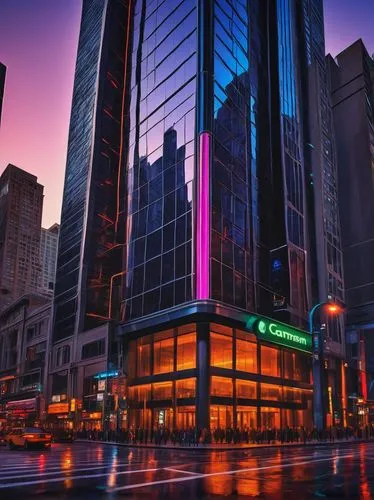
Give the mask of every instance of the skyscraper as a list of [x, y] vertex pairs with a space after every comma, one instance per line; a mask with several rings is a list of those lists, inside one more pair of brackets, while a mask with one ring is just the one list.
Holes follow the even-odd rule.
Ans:
[[42, 228], [41, 231], [40, 252], [41, 266], [41, 274], [40, 293], [46, 294], [52, 296], [54, 291], [56, 267], [57, 255], [57, 249], [59, 233], [59, 224], [55, 223], [49, 229]]
[[54, 319], [53, 338], [58, 341], [75, 333], [97, 325], [109, 318], [109, 295], [111, 278], [119, 269], [123, 228], [118, 226], [120, 206], [118, 177], [120, 178], [123, 150], [122, 138], [125, 122], [123, 111], [125, 98], [124, 87], [125, 68], [127, 63], [125, 47], [128, 42], [126, 34], [127, 20], [127, 2], [123, 0], [106, 1], [98, 0], [85, 0], [83, 4], [82, 19], [75, 76], [66, 171], [63, 197], [54, 304]]
[[[374, 359], [373, 329], [374, 311], [374, 277], [373, 248], [374, 226], [373, 220], [374, 208], [374, 189], [372, 173], [374, 165], [374, 61], [369, 55], [362, 41], [358, 40], [339, 54], [335, 60], [329, 55], [327, 59], [330, 73], [333, 110], [337, 141], [340, 200], [339, 204], [342, 232], [342, 240], [345, 274], [347, 313], [347, 347], [350, 367], [356, 370], [348, 376], [351, 411], [357, 419], [355, 423], [364, 422], [358, 412], [367, 415], [367, 401], [373, 399]], [[364, 407], [359, 408], [352, 398], [359, 395]]]
[[[305, 168], [307, 172], [307, 192], [310, 215], [309, 223], [310, 229], [309, 234], [311, 250], [310, 266], [312, 279], [311, 290], [313, 304], [323, 303], [329, 300], [344, 304], [343, 261], [341, 243], [338, 198], [337, 158], [336, 151], [330, 87], [325, 58], [323, 0], [303, 0], [299, 5], [300, 16], [303, 22], [299, 24], [302, 31], [301, 42], [303, 58], [302, 63], [302, 87], [304, 95], [303, 123]], [[323, 324], [324, 350], [324, 362], [314, 361], [320, 373], [314, 373], [314, 380], [322, 378], [323, 387], [330, 387], [333, 403], [329, 404], [327, 400], [321, 402], [324, 409], [323, 419], [328, 425], [346, 423], [346, 402], [342, 396], [345, 392], [344, 381], [345, 344], [344, 315], [328, 317], [322, 310], [315, 326], [319, 329]]]
[[[293, 425], [299, 417], [307, 426], [311, 417], [311, 385], [302, 395], [296, 414], [282, 397], [280, 406], [252, 406], [255, 399], [272, 400], [267, 384], [254, 384], [254, 374], [268, 374], [279, 391], [288, 391], [280, 385], [279, 375], [293, 380], [289, 385], [298, 386], [295, 373], [281, 373], [280, 358], [290, 356], [296, 364], [304, 363], [303, 381], [310, 383], [310, 356], [299, 350], [283, 350], [275, 340], [290, 328], [278, 321], [305, 328], [311, 290], [309, 275], [309, 219], [305, 188], [306, 174], [304, 158], [302, 92], [299, 82], [302, 74], [297, 2], [291, 0], [240, 2], [206, 0], [201, 2], [162, 3], [134, 1], [130, 25], [132, 38], [127, 182], [124, 187], [127, 206], [122, 322], [119, 328], [127, 355], [129, 422], [133, 426], [146, 425], [221, 427], [236, 425], [267, 426]], [[173, 131], [177, 147], [169, 150], [166, 139]], [[261, 312], [273, 316], [273, 323], [252, 314]], [[260, 339], [274, 340], [270, 349]], [[303, 333], [295, 329], [295, 339]]]
[[0, 123], [1, 125], [1, 120], [3, 101], [4, 96], [5, 80], [6, 72], [6, 68], [1, 62], [0, 64]]
[[30, 293], [37, 293], [40, 281], [41, 268], [40, 263], [40, 238], [43, 196], [43, 186], [39, 184], [35, 176], [13, 165], [8, 165], [0, 178], [0, 309], [4, 308], [25, 294]]
[[[119, 320], [118, 332], [122, 342], [121, 370], [127, 374], [129, 415], [126, 421], [134, 427], [160, 425], [232, 426], [237, 424], [254, 426], [311, 425], [311, 338], [303, 332], [318, 272], [311, 262], [314, 227], [306, 185], [309, 173], [305, 159], [304, 135], [307, 118], [303, 103], [310, 88], [299, 83], [308, 76], [302, 48], [306, 34], [306, 13], [295, 0], [217, 0], [158, 2], [141, 0], [104, 2], [84, 0], [74, 92], [56, 280], [54, 340], [66, 339], [110, 319]], [[95, 352], [104, 353], [105, 346], [96, 342]]]

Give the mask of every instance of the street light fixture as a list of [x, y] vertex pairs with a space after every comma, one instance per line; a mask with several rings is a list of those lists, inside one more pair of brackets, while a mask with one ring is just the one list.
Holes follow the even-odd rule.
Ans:
[[328, 315], [335, 316], [340, 314], [344, 311], [343, 307], [330, 300], [316, 304], [309, 312], [308, 318], [309, 326], [309, 332], [313, 337], [313, 362], [314, 406], [313, 410], [314, 414], [314, 425], [319, 430], [324, 428], [325, 424], [324, 420], [323, 401], [323, 394], [324, 390], [323, 383], [323, 373], [323, 339], [321, 333], [321, 327], [314, 331], [314, 314], [318, 309], [323, 308]]

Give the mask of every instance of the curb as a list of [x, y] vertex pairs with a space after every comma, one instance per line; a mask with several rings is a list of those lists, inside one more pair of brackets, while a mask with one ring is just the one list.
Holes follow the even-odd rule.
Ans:
[[267, 448], [277, 448], [300, 447], [332, 446], [348, 446], [354, 444], [374, 443], [374, 440], [358, 440], [346, 441], [324, 442], [302, 443], [298, 442], [294, 443], [276, 444], [267, 444], [235, 446], [220, 447], [212, 446], [182, 446], [178, 445], [174, 446], [172, 445], [136, 444], [120, 443], [109, 441], [105, 441], [82, 439], [77, 439], [73, 442], [101, 444], [130, 448], [168, 450], [182, 450], [194, 452], [199, 451], [228, 451], [253, 450]]

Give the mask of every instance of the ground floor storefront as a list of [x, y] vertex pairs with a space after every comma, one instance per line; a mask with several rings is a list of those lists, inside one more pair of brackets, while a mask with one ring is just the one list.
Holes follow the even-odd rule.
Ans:
[[307, 333], [274, 321], [232, 310], [218, 313], [212, 305], [210, 310], [187, 312], [174, 320], [158, 321], [153, 324], [138, 325], [135, 333], [124, 335], [123, 348], [125, 353], [123, 370], [127, 373], [127, 394], [126, 425], [128, 429], [188, 429], [194, 427], [201, 429], [271, 429], [313, 427], [313, 399], [311, 341]]

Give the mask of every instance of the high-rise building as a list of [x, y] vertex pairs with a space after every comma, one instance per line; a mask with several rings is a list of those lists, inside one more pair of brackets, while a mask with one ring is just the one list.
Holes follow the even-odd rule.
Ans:
[[121, 179], [124, 147], [123, 138], [125, 124], [124, 105], [124, 80], [127, 61], [125, 48], [128, 41], [126, 34], [127, 22], [127, 2], [123, 0], [106, 1], [98, 0], [84, 0], [83, 5], [82, 20], [76, 67], [62, 208], [54, 303], [54, 320], [53, 339], [58, 340], [71, 336], [75, 333], [98, 325], [109, 318], [109, 300], [111, 279], [120, 269], [121, 242], [125, 224], [118, 225], [122, 201], [119, 197], [118, 179]]
[[[362, 41], [358, 40], [339, 54], [335, 60], [330, 56], [327, 57], [331, 82], [331, 92], [337, 144], [341, 226], [345, 276], [347, 313], [347, 347], [352, 366], [357, 368], [359, 377], [350, 376], [350, 403], [356, 395], [365, 403], [374, 398], [373, 386], [374, 372], [374, 346], [372, 341], [374, 314], [374, 263], [372, 258], [374, 237], [374, 186], [372, 172], [374, 165], [374, 61], [369, 55]], [[356, 406], [350, 410], [357, 415], [359, 410]], [[362, 409], [362, 414], [367, 415], [366, 410]]]
[[37, 293], [39, 287], [41, 270], [40, 261], [40, 238], [43, 197], [43, 186], [37, 182], [37, 177], [13, 165], [8, 165], [0, 177], [0, 309], [4, 308], [22, 296], [28, 293]]
[[[313, 305], [331, 300], [340, 304], [344, 303], [343, 262], [341, 244], [337, 180], [337, 162], [330, 88], [325, 56], [323, 7], [323, 0], [303, 0], [299, 5], [301, 20], [300, 27], [302, 32], [301, 43], [303, 57], [302, 72], [302, 88], [305, 96], [303, 100], [304, 148], [305, 167], [307, 172], [307, 195], [310, 214], [309, 223], [309, 234], [311, 250], [310, 266], [312, 279], [311, 292]], [[323, 363], [319, 360], [315, 360], [315, 365], [314, 380], [321, 378], [323, 387], [329, 388], [332, 404], [325, 398], [326, 390], [321, 391], [322, 402], [321, 417], [326, 425], [346, 423], [345, 377], [343, 373], [345, 360], [345, 344], [344, 315], [331, 316], [324, 314], [323, 307], [319, 312], [319, 318], [315, 318], [315, 329], [322, 328], [323, 338]]]
[[[104, 356], [110, 339], [103, 343], [103, 326], [89, 330], [111, 319], [119, 321], [118, 332], [121, 339], [120, 371], [127, 374], [128, 398], [128, 424], [135, 426], [168, 425], [209, 427], [239, 425], [257, 426], [311, 425], [311, 337], [303, 332], [317, 282], [317, 267], [312, 265], [314, 209], [305, 186], [309, 178], [304, 139], [307, 118], [303, 104], [308, 87], [299, 83], [307, 77], [306, 55], [301, 51], [306, 37], [306, 13], [295, 0], [256, 0], [251, 2], [224, 0], [157, 2], [141, 0], [104, 2], [85, 0], [83, 10], [72, 112], [56, 281], [54, 339], [61, 349], [66, 342], [83, 358], [73, 346], [81, 345], [85, 335], [93, 345], [88, 351]], [[64, 377], [64, 387], [75, 397], [78, 377], [64, 367], [54, 378]], [[84, 376], [95, 378], [93, 366]], [[321, 237], [318, 244], [325, 250], [327, 244]], [[87, 379], [87, 388], [98, 386]], [[310, 18], [309, 30], [317, 21]]]
[[57, 249], [59, 233], [59, 224], [56, 223], [47, 229], [43, 228], [41, 230], [40, 250], [41, 268], [41, 274], [40, 293], [49, 295], [53, 295], [55, 282], [56, 265], [57, 257]]
[[1, 62], [0, 65], [0, 123], [1, 125], [2, 108], [3, 104], [4, 92], [5, 85], [6, 67]]

